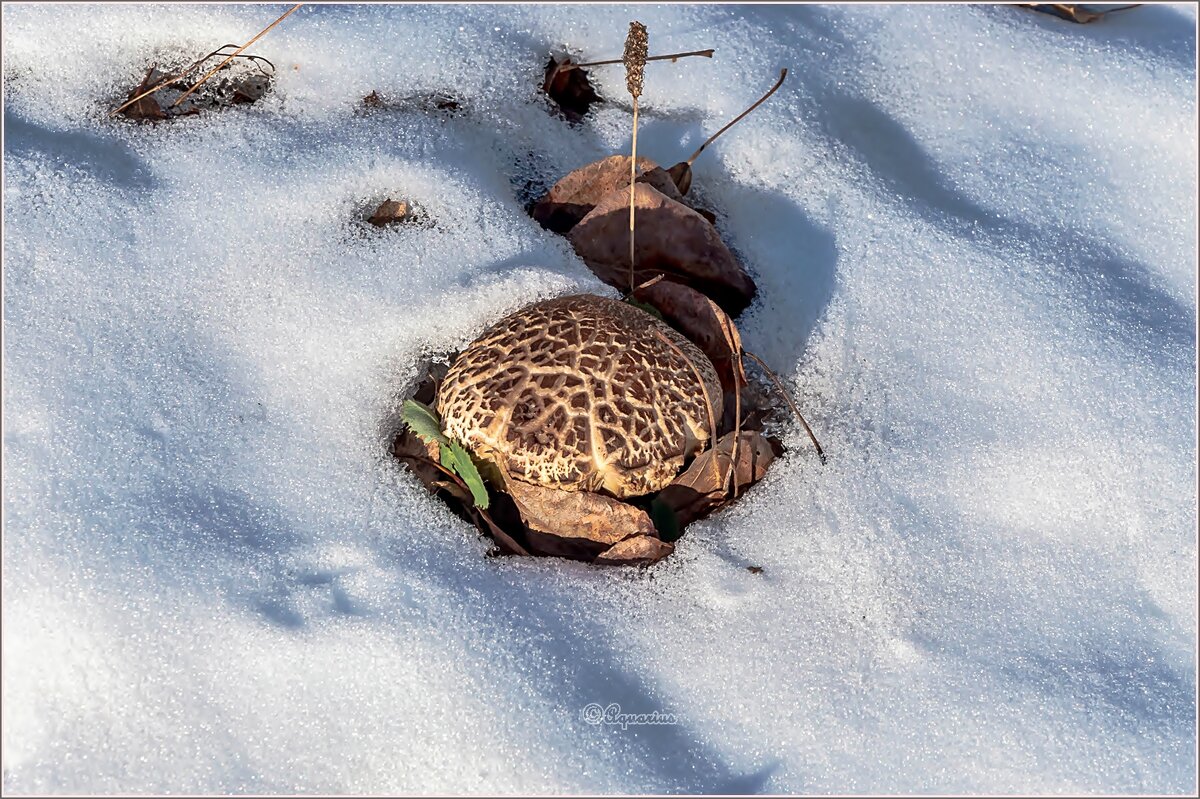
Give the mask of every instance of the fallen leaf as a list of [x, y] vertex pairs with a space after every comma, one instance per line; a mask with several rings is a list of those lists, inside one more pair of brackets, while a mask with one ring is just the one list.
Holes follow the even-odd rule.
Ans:
[[1092, 11], [1076, 4], [1044, 4], [1022, 3], [1018, 6], [1038, 12], [1050, 14], [1075, 23], [1084, 24], [1095, 21], [1111, 13], [1135, 8], [1142, 4], [1134, 4], [1122, 6], [1115, 8], [1105, 8], [1099, 11]]
[[[630, 155], [613, 155], [574, 170], [560, 180], [535, 204], [531, 213], [534, 219], [545, 228], [565, 235], [588, 214], [604, 196], [618, 189], [627, 191], [630, 180]], [[647, 158], [637, 158], [639, 173], [637, 181], [651, 185], [667, 196], [678, 201], [683, 201], [670, 176], [653, 161]]]
[[[443, 483], [450, 482], [447, 474], [438, 467], [438, 443], [424, 441], [410, 429], [406, 427], [393, 439], [392, 454], [406, 464], [414, 474], [431, 493], [444, 489]], [[463, 495], [469, 500], [469, 493], [463, 491]]]
[[377, 108], [381, 107], [385, 104], [377, 91], [373, 90], [371, 93], [363, 97], [361, 102], [365, 107], [372, 108]]
[[681, 525], [686, 525], [707, 515], [730, 500], [733, 496], [724, 490], [735, 440], [738, 442], [736, 467], [733, 472], [733, 482], [739, 491], [754, 484], [761, 479], [776, 456], [770, 441], [759, 431], [743, 431], [737, 436], [732, 432], [722, 437], [715, 448], [704, 451], [678, 478], [659, 493], [655, 499], [674, 511]]
[[[634, 202], [638, 224], [634, 239], [636, 268], [632, 283], [637, 284], [664, 272], [670, 280], [690, 286], [713, 299], [728, 313], [736, 315], [750, 303], [756, 291], [755, 285], [722, 241], [714, 226], [693, 210], [647, 183], [637, 183], [634, 188]], [[596, 275], [612, 286], [628, 289], [631, 283], [629, 257], [629, 192], [627, 186], [604, 195], [592, 210], [570, 231], [569, 238], [576, 252]]]
[[579, 123], [588, 112], [592, 104], [604, 101], [592, 86], [585, 69], [572, 66], [572, 59], [565, 57], [561, 59], [552, 56], [546, 67], [542, 89], [567, 120], [573, 123]]
[[672, 179], [681, 195], [685, 195], [689, 192], [692, 182], [692, 172], [691, 165], [686, 162], [680, 162], [667, 169], [667, 173]]
[[597, 557], [594, 562], [601, 565], [646, 565], [660, 560], [673, 552], [674, 548], [673, 544], [665, 542], [651, 535], [638, 535], [621, 541], [606, 550]]
[[530, 546], [541, 553], [590, 560], [620, 541], [635, 535], [653, 535], [655, 528], [647, 513], [634, 506], [607, 496], [588, 492], [566, 491], [537, 486], [518, 480], [510, 480], [506, 487], [529, 531]]
[[[154, 121], [166, 119], [167, 115], [153, 95], [149, 95], [138, 100], [127, 107], [121, 113], [128, 119]], [[156, 69], [153, 65], [147, 72], [142, 82], [127, 95], [127, 100], [141, 94], [151, 87], [151, 78], [156, 74]]]
[[759, 574], [763, 573], [763, 568], [759, 566], [755, 566], [751, 565], [746, 567], [748, 572], [752, 574]]
[[230, 103], [235, 105], [253, 103], [262, 98], [270, 90], [270, 81], [266, 76], [250, 75], [230, 82], [228, 87], [231, 91]]
[[379, 205], [367, 221], [374, 226], [379, 227], [402, 222], [409, 218], [409, 204], [403, 200], [397, 201], [389, 198]]

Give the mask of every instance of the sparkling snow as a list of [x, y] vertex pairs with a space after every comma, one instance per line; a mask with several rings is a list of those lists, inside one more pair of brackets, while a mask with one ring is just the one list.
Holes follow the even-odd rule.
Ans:
[[[155, 126], [111, 122], [106, 114], [156, 58], [245, 41], [287, 6], [8, 5], [4, 6], [4, 464], [3, 787], [12, 792], [1185, 792], [1194, 788], [1196, 731], [1196, 9], [1146, 6], [1085, 27], [1007, 6], [305, 6], [252, 48], [279, 67], [276, 91], [257, 104]], [[690, 529], [673, 557], [649, 570], [600, 569], [555, 560], [486, 558], [489, 544], [432, 498], [385, 451], [400, 400], [424, 355], [457, 348], [499, 316], [537, 298], [602, 287], [561, 238], [540, 229], [522, 210], [530, 192], [582, 164], [629, 147], [629, 107], [621, 67], [595, 68], [592, 78], [607, 100], [578, 128], [551, 115], [537, 89], [549, 50], [565, 45], [589, 59], [618, 56], [633, 18], [649, 26], [652, 53], [716, 47], [715, 57], [648, 66], [639, 152], [671, 165], [790, 70], [782, 90], [699, 159], [694, 186], [758, 281], [761, 296], [740, 320], [745, 342], [788, 380], [831, 458], [822, 468], [799, 429], [789, 435], [790, 454], [738, 505]], [[389, 98], [445, 91], [462, 100], [460, 115], [356, 109], [372, 89]], [[417, 202], [432, 223], [378, 233], [353, 222], [387, 195]], [[584, 721], [588, 704], [675, 715], [675, 724], [621, 726]]]

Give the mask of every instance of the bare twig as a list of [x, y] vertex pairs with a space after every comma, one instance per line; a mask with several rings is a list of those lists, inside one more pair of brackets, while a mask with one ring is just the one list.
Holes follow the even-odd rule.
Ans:
[[787, 69], [783, 68], [777, 81], [771, 89], [748, 108], [707, 139], [691, 156], [686, 162], [690, 166], [712, 142], [764, 102], [780, 88], [787, 75]]
[[639, 284], [630, 291], [626, 298], [631, 297], [637, 293], [637, 292], [655, 285], [666, 277], [665, 273], [660, 273], [654, 277]]
[[773, 382], [795, 415], [802, 424], [813, 443], [822, 463], [826, 463], [826, 456], [814, 433], [779, 378], [760, 358], [750, 351], [743, 349], [743, 353], [751, 358], [760, 366]]
[[255, 43], [286, 18], [300, 8], [304, 3], [297, 3], [235, 52], [207, 73], [203, 77], [187, 90], [173, 103], [171, 107], [176, 107], [185, 99], [225, 65], [235, 57]]
[[[197, 60], [180, 72], [164, 79], [148, 90], [142, 91], [154, 68], [152, 68], [136, 91], [142, 92], [130, 99], [109, 114], [115, 116], [137, 102], [169, 86], [189, 74], [209, 59], [221, 54], [224, 49], [238, 46], [235, 44], [225, 44]], [[275, 65], [269, 60], [263, 57], [251, 54], [235, 54], [236, 57], [248, 59], [252, 61], [262, 74], [267, 74], [257, 62], [262, 61], [270, 65], [273, 74], [276, 70]]]
[[[679, 58], [697, 56], [713, 58], [714, 49], [701, 50], [653, 56], [646, 56], [645, 61], [651, 61], [668, 60], [675, 61]], [[574, 64], [574, 63], [562, 65], [562, 71], [567, 71], [571, 69], [624, 63], [624, 58], [622, 58]]]

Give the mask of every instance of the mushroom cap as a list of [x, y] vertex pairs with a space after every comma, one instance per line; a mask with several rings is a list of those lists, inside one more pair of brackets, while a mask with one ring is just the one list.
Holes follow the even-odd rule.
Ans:
[[705, 447], [722, 412], [722, 390], [712, 363], [694, 344], [652, 315], [627, 303], [592, 295], [576, 295], [535, 303], [500, 320], [459, 354], [439, 388], [436, 401], [446, 433], [482, 458], [496, 464], [508, 478], [570, 491], [602, 491], [619, 498], [642, 495], [662, 489], [676, 477], [686, 460]]

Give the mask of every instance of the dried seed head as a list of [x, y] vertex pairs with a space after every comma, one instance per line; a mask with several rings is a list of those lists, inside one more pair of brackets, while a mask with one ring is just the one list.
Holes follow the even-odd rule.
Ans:
[[648, 54], [648, 37], [646, 28], [641, 22], [633, 21], [630, 25], [629, 31], [625, 45], [623, 60], [627, 73], [627, 89], [634, 98], [639, 98], [642, 92], [644, 70]]

